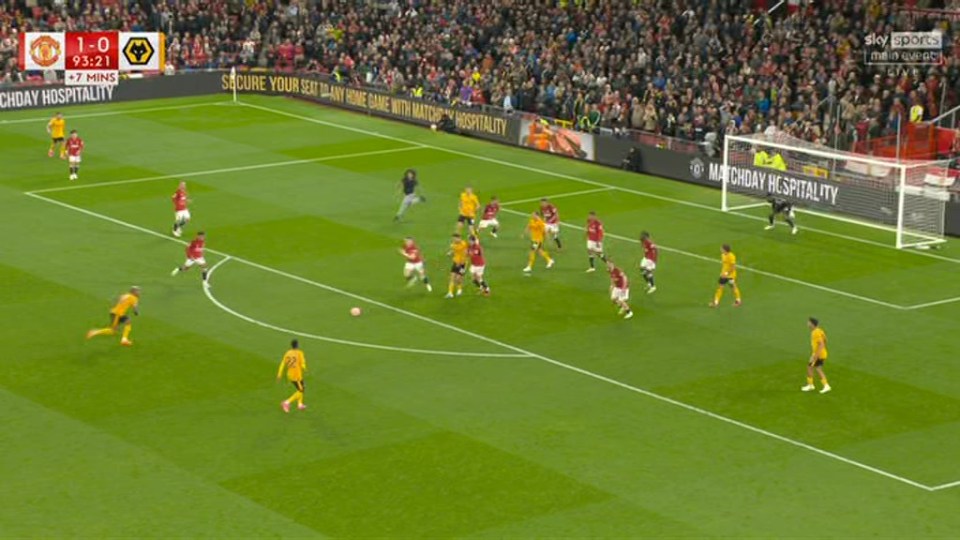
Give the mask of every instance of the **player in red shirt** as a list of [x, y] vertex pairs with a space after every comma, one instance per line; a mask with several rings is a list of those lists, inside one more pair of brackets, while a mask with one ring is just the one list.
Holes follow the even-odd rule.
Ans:
[[640, 265], [643, 276], [646, 282], [646, 289], [648, 294], [653, 294], [656, 290], [654, 279], [654, 272], [657, 265], [659, 250], [655, 243], [652, 241], [648, 232], [644, 231], [640, 234], [640, 239], [644, 253], [644, 257]]
[[467, 252], [470, 260], [470, 270], [473, 282], [481, 293], [486, 296], [490, 295], [490, 289], [484, 277], [485, 265], [485, 261], [483, 249], [477, 236], [471, 236], [469, 240], [469, 244]]
[[562, 245], [560, 237], [560, 220], [558, 211], [555, 205], [549, 202], [547, 198], [540, 199], [540, 210], [546, 224], [546, 232], [553, 238], [558, 250], [562, 250]]
[[175, 193], [171, 196], [175, 212], [175, 219], [172, 231], [173, 236], [180, 237], [183, 229], [190, 220], [191, 216], [188, 207], [189, 200], [186, 189], [186, 182], [181, 181]]
[[81, 155], [84, 148], [84, 142], [79, 136], [76, 130], [72, 130], [66, 143], [66, 147], [69, 170], [69, 180], [73, 181], [78, 179], [79, 168], [81, 161]]
[[607, 260], [603, 250], [603, 246], [604, 230], [602, 222], [597, 218], [595, 211], [590, 211], [586, 226], [587, 246], [589, 264], [588, 273], [595, 272], [595, 257], [599, 257], [602, 261], [606, 262]]
[[423, 282], [428, 292], [432, 292], [432, 287], [429, 279], [426, 274], [422, 253], [412, 237], [405, 237], [403, 247], [398, 251], [405, 259], [403, 275], [407, 282], [407, 287], [411, 287], [419, 280]]
[[620, 308], [618, 314], [623, 316], [625, 320], [633, 317], [633, 313], [628, 303], [629, 297], [629, 280], [625, 273], [610, 260], [606, 260], [606, 265], [611, 278], [610, 295], [612, 302]]
[[500, 210], [500, 204], [497, 196], [491, 196], [490, 202], [485, 207], [482, 214], [482, 217], [478, 225], [478, 230], [482, 230], [491, 227], [491, 237], [498, 238], [499, 223], [497, 218]]
[[178, 273], [186, 271], [194, 265], [200, 266], [202, 273], [202, 278], [204, 285], [208, 285], [207, 278], [208, 273], [207, 266], [204, 256], [205, 242], [205, 233], [200, 230], [192, 242], [188, 246], [186, 250], [186, 260], [184, 264], [174, 269], [170, 276], [176, 276]]

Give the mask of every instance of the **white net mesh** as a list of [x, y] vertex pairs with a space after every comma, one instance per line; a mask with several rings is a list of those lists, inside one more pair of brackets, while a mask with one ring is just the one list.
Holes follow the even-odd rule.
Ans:
[[946, 187], [953, 181], [947, 174], [947, 162], [904, 162], [837, 151], [779, 133], [771, 135], [730, 136], [725, 142], [724, 161], [725, 168], [723, 210], [734, 210], [760, 205], [763, 198], [772, 195], [789, 200], [799, 208], [828, 217], [888, 228], [897, 232], [897, 245], [902, 247], [943, 241], [945, 205], [948, 197]]

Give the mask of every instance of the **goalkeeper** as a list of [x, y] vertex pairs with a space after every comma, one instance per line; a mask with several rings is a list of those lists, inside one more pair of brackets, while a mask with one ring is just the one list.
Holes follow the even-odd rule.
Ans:
[[774, 196], [768, 192], [767, 200], [771, 205], [771, 212], [768, 217], [768, 224], [764, 230], [772, 230], [775, 226], [775, 220], [778, 215], [783, 217], [784, 221], [791, 227], [791, 233], [795, 235], [798, 231], [796, 224], [794, 207], [793, 203], [785, 199]]

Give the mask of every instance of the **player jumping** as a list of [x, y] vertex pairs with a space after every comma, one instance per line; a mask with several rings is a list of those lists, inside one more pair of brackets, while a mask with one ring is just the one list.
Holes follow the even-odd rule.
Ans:
[[586, 231], [587, 241], [586, 245], [588, 253], [589, 263], [589, 267], [586, 272], [595, 272], [595, 257], [599, 257], [602, 261], [606, 262], [607, 260], [603, 250], [603, 246], [604, 230], [603, 225], [597, 217], [595, 211], [590, 211], [587, 222]]
[[656, 287], [654, 279], [654, 273], [656, 269], [658, 257], [658, 249], [655, 243], [651, 240], [649, 232], [643, 231], [640, 236], [640, 240], [644, 251], [644, 257], [640, 265], [643, 277], [646, 283], [646, 290], [649, 295], [656, 291]]
[[497, 238], [499, 229], [498, 214], [500, 210], [499, 198], [495, 195], [491, 197], [490, 201], [485, 207], [480, 221], [478, 225], [478, 231], [481, 231], [487, 228], [491, 228], [491, 235], [493, 238]]
[[413, 286], [418, 280], [423, 283], [428, 292], [432, 292], [432, 287], [429, 279], [426, 274], [422, 253], [412, 237], [405, 238], [403, 247], [399, 250], [400, 254], [404, 256], [405, 260], [403, 274], [407, 284], [407, 288]]
[[797, 234], [798, 228], [796, 224], [794, 207], [793, 203], [787, 200], [768, 194], [767, 200], [771, 205], [771, 212], [768, 217], [769, 224], [764, 228], [769, 231], [775, 227], [775, 219], [778, 215], [782, 216], [788, 225], [790, 225], [792, 234]]
[[205, 241], [205, 233], [200, 231], [186, 249], [186, 260], [183, 265], [176, 268], [172, 271], [171, 276], [175, 276], [179, 273], [187, 271], [193, 266], [200, 266], [202, 273], [202, 279], [205, 286], [209, 284], [207, 280], [208, 274], [207, 264], [204, 257]]
[[172, 195], [172, 199], [175, 211], [175, 219], [172, 231], [173, 236], [177, 237], [181, 237], [183, 228], [187, 225], [191, 218], [190, 212], [188, 208], [189, 199], [186, 190], [186, 182], [181, 181], [178, 186], [176, 192]]
[[558, 250], [562, 250], [562, 245], [560, 237], [560, 220], [558, 211], [555, 205], [549, 202], [547, 198], [540, 199], [540, 210], [546, 224], [546, 232], [554, 241]]
[[713, 300], [709, 305], [712, 307], [717, 307], [723, 295], [725, 286], [730, 286], [733, 291], [735, 299], [734, 306], [741, 306], [741, 293], [736, 282], [737, 274], [736, 257], [727, 243], [722, 246], [721, 260], [722, 266], [717, 288]]
[[608, 259], [605, 263], [611, 278], [610, 295], [611, 300], [615, 305], [619, 307], [618, 315], [622, 315], [624, 319], [629, 319], [633, 317], [633, 313], [628, 303], [629, 299], [629, 280], [625, 273], [619, 268], [612, 261]]
[[470, 260], [470, 271], [474, 285], [477, 287], [479, 292], [486, 296], [490, 296], [490, 288], [484, 278], [485, 265], [485, 261], [483, 249], [477, 236], [471, 236], [469, 240], [468, 253]]
[[66, 147], [69, 169], [69, 180], [73, 181], [78, 179], [78, 174], [81, 161], [81, 155], [84, 148], [84, 142], [79, 136], [76, 130], [72, 130], [66, 143]]
[[48, 157], [52, 158], [58, 150], [60, 159], [65, 159], [65, 148], [64, 144], [65, 130], [65, 120], [61, 112], [57, 112], [50, 120], [46, 127], [47, 132], [51, 138], [51, 143], [48, 152]]

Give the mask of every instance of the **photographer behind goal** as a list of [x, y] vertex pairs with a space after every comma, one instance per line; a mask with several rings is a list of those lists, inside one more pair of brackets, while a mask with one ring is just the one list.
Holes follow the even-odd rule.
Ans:
[[794, 206], [792, 202], [782, 198], [776, 197], [771, 193], [768, 193], [766, 199], [771, 205], [771, 212], [768, 217], [769, 224], [764, 228], [769, 231], [775, 227], [775, 219], [778, 215], [783, 217], [784, 221], [791, 227], [791, 233], [795, 235], [798, 231], [798, 227], [796, 226]]

